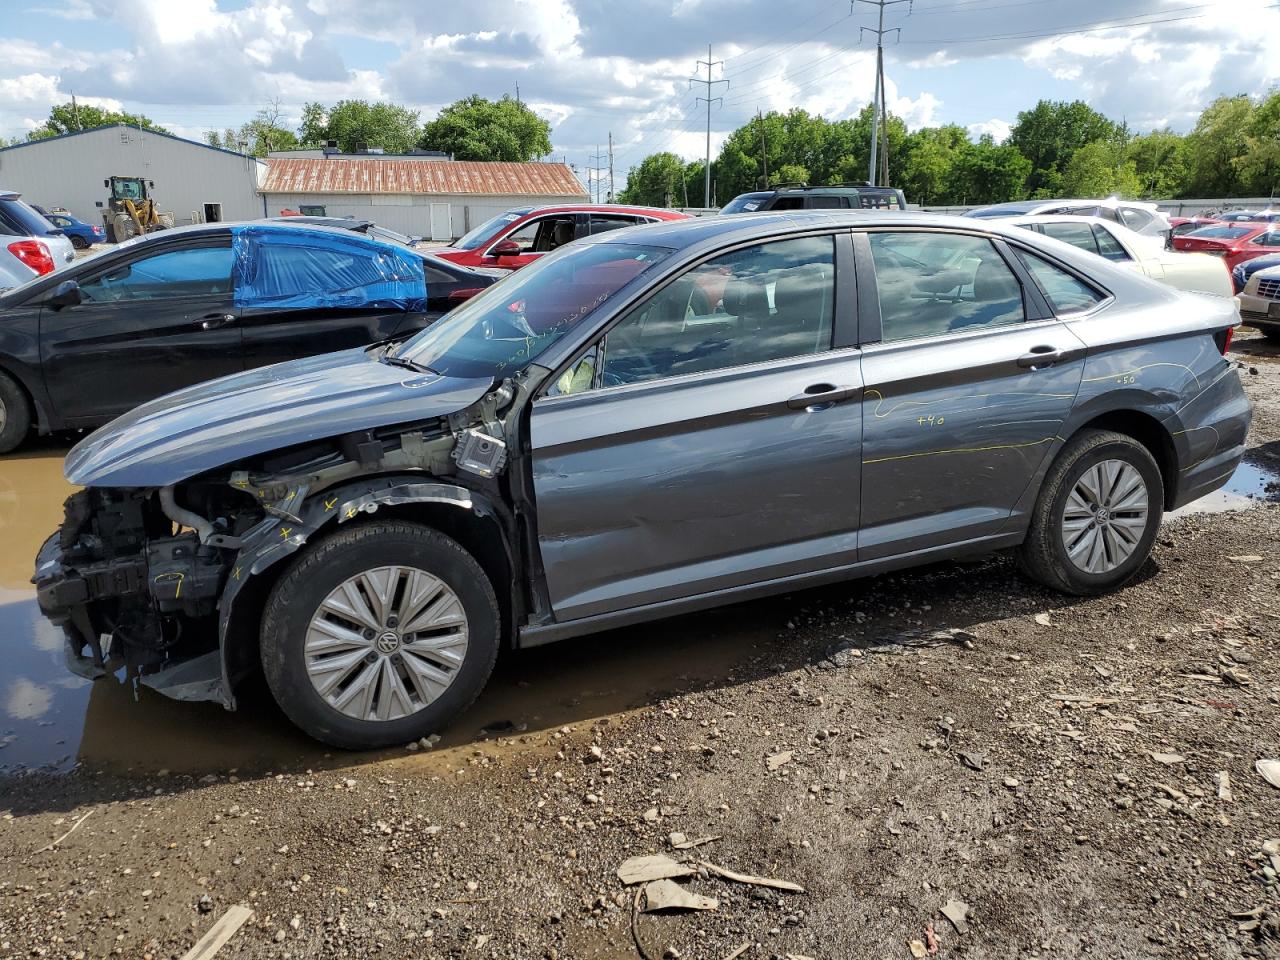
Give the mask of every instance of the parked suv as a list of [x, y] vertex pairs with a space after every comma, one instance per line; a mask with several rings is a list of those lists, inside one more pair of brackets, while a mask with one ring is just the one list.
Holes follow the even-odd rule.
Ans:
[[771, 190], [744, 193], [733, 199], [720, 210], [721, 215], [776, 210], [831, 210], [852, 209], [907, 210], [905, 196], [900, 189], [885, 187], [873, 187], [866, 183], [813, 186], [798, 184], [782, 184]]
[[714, 217], [619, 230], [576, 242], [495, 284], [407, 342], [344, 350], [206, 383], [143, 405], [80, 442], [67, 457], [65, 475], [79, 490], [35, 562], [39, 605], [65, 632], [69, 666], [97, 677], [125, 662], [143, 683], [169, 696], [235, 705], [238, 683], [260, 671], [287, 716], [313, 736], [344, 748], [409, 743], [444, 725], [478, 696], [502, 646], [530, 646], [729, 602], [976, 553], [1012, 548], [1033, 580], [1075, 595], [1116, 589], [1145, 566], [1164, 513], [1222, 486], [1242, 459], [1252, 408], [1225, 352], [1238, 317], [1232, 300], [1179, 293], [1105, 259], [1016, 226], [911, 212]]
[[35, 277], [50, 273], [75, 259], [74, 248], [64, 232], [23, 201], [17, 192], [0, 190], [0, 290], [20, 285]]

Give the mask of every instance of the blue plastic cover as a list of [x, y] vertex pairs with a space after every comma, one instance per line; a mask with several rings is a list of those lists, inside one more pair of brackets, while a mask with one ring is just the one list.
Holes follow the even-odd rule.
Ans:
[[412, 312], [425, 310], [427, 294], [423, 259], [408, 249], [372, 240], [358, 233], [255, 224], [232, 228], [234, 299], [237, 307], [308, 308], [345, 307], [368, 307]]

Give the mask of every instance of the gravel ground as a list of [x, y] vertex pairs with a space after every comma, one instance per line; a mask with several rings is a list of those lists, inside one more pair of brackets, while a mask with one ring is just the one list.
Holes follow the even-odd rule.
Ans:
[[[771, 958], [1054, 957], [1280, 958], [1280, 792], [1255, 771], [1255, 760], [1280, 757], [1280, 602], [1280, 505], [1261, 504], [1251, 509], [1170, 519], [1147, 570], [1119, 594], [1091, 600], [1068, 599], [1023, 582], [1004, 558], [931, 567], [636, 628], [550, 652], [520, 654], [504, 669], [530, 675], [509, 726], [411, 753], [321, 756], [310, 767], [255, 771], [233, 765], [127, 775], [84, 762], [67, 775], [29, 774], [0, 779], [0, 957], [180, 957], [233, 904], [249, 904], [255, 913], [219, 957]], [[570, 695], [556, 680], [568, 657], [590, 661], [606, 675], [661, 657], [664, 681], [624, 710], [578, 708], [565, 726], [537, 705]], [[1250, 462], [1280, 472], [1280, 350], [1244, 333], [1235, 347], [1241, 375], [1257, 406]], [[713, 911], [634, 915], [634, 893], [615, 872], [626, 858], [663, 853], [697, 871], [682, 885], [719, 903]], [[800, 893], [725, 880], [696, 861], [803, 885]], [[693, 849], [673, 849], [671, 833], [715, 838]]]

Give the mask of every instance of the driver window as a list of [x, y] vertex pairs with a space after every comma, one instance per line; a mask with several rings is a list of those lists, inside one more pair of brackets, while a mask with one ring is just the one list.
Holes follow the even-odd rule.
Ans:
[[772, 242], [729, 253], [693, 268], [648, 299], [608, 332], [605, 340], [600, 384], [609, 387], [820, 353], [831, 348], [834, 296], [834, 241], [829, 235]]
[[509, 235], [504, 239], [514, 242], [520, 247], [520, 254], [548, 252], [574, 240], [574, 215], [541, 217], [530, 221], [515, 232]]
[[110, 302], [167, 299], [214, 294], [230, 294], [232, 286], [231, 274], [233, 258], [230, 246], [194, 248], [163, 253], [118, 265], [92, 279], [79, 283], [83, 302]]

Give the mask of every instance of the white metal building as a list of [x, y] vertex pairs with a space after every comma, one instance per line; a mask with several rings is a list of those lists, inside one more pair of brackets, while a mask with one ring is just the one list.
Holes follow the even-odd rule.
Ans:
[[335, 157], [269, 156], [268, 171], [262, 191], [269, 216], [278, 216], [284, 210], [306, 214], [364, 218], [401, 233], [445, 241], [456, 238], [486, 220], [509, 209], [525, 205], [586, 202], [588, 193], [569, 167], [561, 163], [539, 163], [450, 161], [434, 155], [371, 155]]
[[102, 182], [110, 176], [140, 177], [154, 182], [153, 195], [161, 212], [173, 212], [176, 225], [215, 219], [227, 221], [264, 217], [264, 198], [258, 191], [265, 179], [266, 163], [256, 158], [170, 135], [121, 124], [95, 128], [0, 149], [0, 189], [16, 190], [26, 200], [48, 208], [63, 207], [85, 222], [99, 224], [108, 193]]

